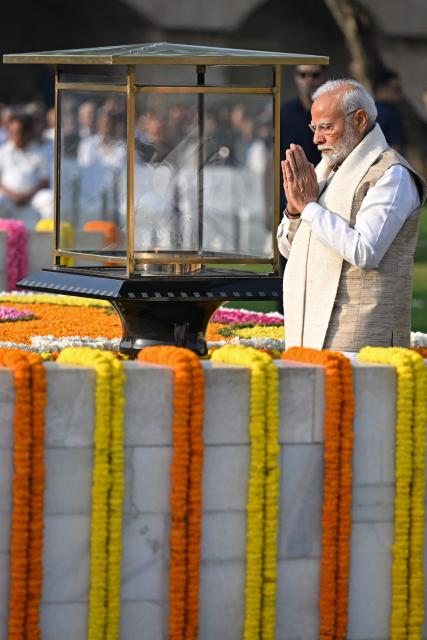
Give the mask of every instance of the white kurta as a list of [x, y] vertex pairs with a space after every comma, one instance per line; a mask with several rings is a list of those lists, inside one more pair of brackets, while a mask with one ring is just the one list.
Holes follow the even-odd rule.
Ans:
[[[342, 255], [345, 260], [362, 269], [369, 268], [376, 268], [390, 246], [406, 219], [417, 214], [420, 204], [420, 198], [413, 178], [405, 167], [395, 164], [387, 170], [365, 197], [353, 228], [336, 213], [329, 210], [314, 202], [307, 205], [302, 212], [301, 219], [309, 223], [312, 231], [321, 241]], [[291, 244], [287, 236], [292, 222], [284, 216], [277, 233], [279, 251], [288, 258]]]

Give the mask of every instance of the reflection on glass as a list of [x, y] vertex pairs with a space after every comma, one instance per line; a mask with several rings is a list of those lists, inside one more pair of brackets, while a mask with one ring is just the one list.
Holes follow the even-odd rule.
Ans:
[[[273, 226], [272, 99], [271, 95], [223, 94], [136, 94], [134, 190], [135, 252], [155, 252], [194, 253], [200, 256], [224, 258], [233, 257], [271, 258], [273, 254], [272, 230]], [[100, 232], [89, 237], [76, 233], [74, 249], [115, 255], [126, 250], [127, 186], [127, 142], [126, 95], [106, 92], [62, 91], [60, 99], [60, 162], [59, 169], [60, 191], [60, 221], [70, 223], [76, 232], [90, 227]]]
[[[117, 251], [123, 249], [125, 236], [125, 218], [120, 216], [122, 198], [126, 199], [126, 192], [123, 188], [123, 177], [126, 172], [127, 145], [126, 140], [126, 96], [116, 94], [96, 92], [75, 92], [68, 91], [62, 93], [60, 107], [61, 118], [60, 135], [60, 199], [59, 206], [61, 222], [69, 222], [77, 232], [88, 227], [94, 229], [94, 222], [99, 233], [75, 235], [79, 240], [79, 246], [74, 246], [75, 250], [95, 251], [100, 250], [113, 254]], [[81, 246], [83, 237], [87, 246]]]
[[140, 251], [158, 250], [171, 251], [197, 251], [197, 216], [195, 211], [185, 211], [179, 200], [179, 185], [181, 172], [185, 169], [191, 173], [193, 180], [197, 180], [197, 163], [191, 161], [197, 141], [197, 96], [188, 96], [180, 100], [178, 96], [152, 96], [138, 95], [136, 105], [136, 125], [135, 202], [135, 250]]
[[139, 94], [136, 99], [135, 228], [135, 251], [152, 251], [197, 252], [202, 255], [249, 256], [264, 258], [272, 258], [273, 196], [272, 146], [273, 140], [272, 96], [248, 95], [155, 95]]

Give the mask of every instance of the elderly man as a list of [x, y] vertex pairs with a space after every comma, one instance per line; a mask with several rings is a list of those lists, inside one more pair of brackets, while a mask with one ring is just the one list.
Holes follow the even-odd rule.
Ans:
[[316, 169], [308, 162], [302, 149], [297, 145], [291, 145], [282, 164], [287, 206], [283, 220], [278, 229], [279, 250], [288, 260], [284, 278], [284, 305], [287, 347], [296, 345], [353, 352], [368, 344], [375, 346], [409, 346], [412, 272], [413, 258], [417, 241], [420, 206], [425, 199], [425, 186], [422, 180], [402, 157], [388, 146], [380, 128], [375, 122], [377, 113], [373, 99], [359, 83], [351, 80], [327, 81], [313, 93], [311, 128], [315, 142], [322, 154], [322, 159]]

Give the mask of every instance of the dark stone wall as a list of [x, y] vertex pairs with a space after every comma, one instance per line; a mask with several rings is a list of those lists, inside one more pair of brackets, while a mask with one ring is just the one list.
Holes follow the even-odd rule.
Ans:
[[[9, 0], [3, 3], [0, 22], [0, 32], [1, 54], [110, 45], [119, 45], [135, 42], [144, 42], [145, 34], [151, 26], [145, 18], [124, 4], [116, 1], [94, 0], [78, 0], [59, 2], [55, 0], [38, 0], [37, 2]], [[52, 100], [53, 92], [53, 70], [44, 65], [10, 65], [0, 64], [0, 102], [23, 101], [39, 98]]]
[[[0, 25], [1, 53], [12, 53], [161, 41], [182, 42], [236, 47], [329, 55], [331, 59], [331, 73], [336, 76], [345, 75], [348, 60], [342, 36], [324, 5], [317, 0], [301, 0], [297, 3], [289, 3], [282, 0], [270, 0], [264, 3], [233, 33], [181, 30], [162, 30], [157, 28], [142, 15], [125, 4], [115, 0], [108, 2], [104, 0], [77, 0], [60, 3], [56, 0], [39, 0], [36, 4], [26, 0], [19, 2], [9, 2], [3, 4]], [[0, 102], [42, 98], [51, 102], [53, 98], [52, 69], [43, 65], [0, 65]], [[284, 74], [284, 95], [288, 98], [295, 94], [289, 68]]]

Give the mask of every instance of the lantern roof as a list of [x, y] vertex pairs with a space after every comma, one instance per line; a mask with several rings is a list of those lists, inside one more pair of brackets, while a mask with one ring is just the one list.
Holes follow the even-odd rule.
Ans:
[[329, 64], [328, 56], [227, 48], [159, 42], [155, 43], [104, 47], [9, 54], [3, 56], [3, 63], [63, 64], [91, 64], [108, 65], [141, 64], [160, 65], [164, 64], [191, 65], [284, 65], [307, 64]]

